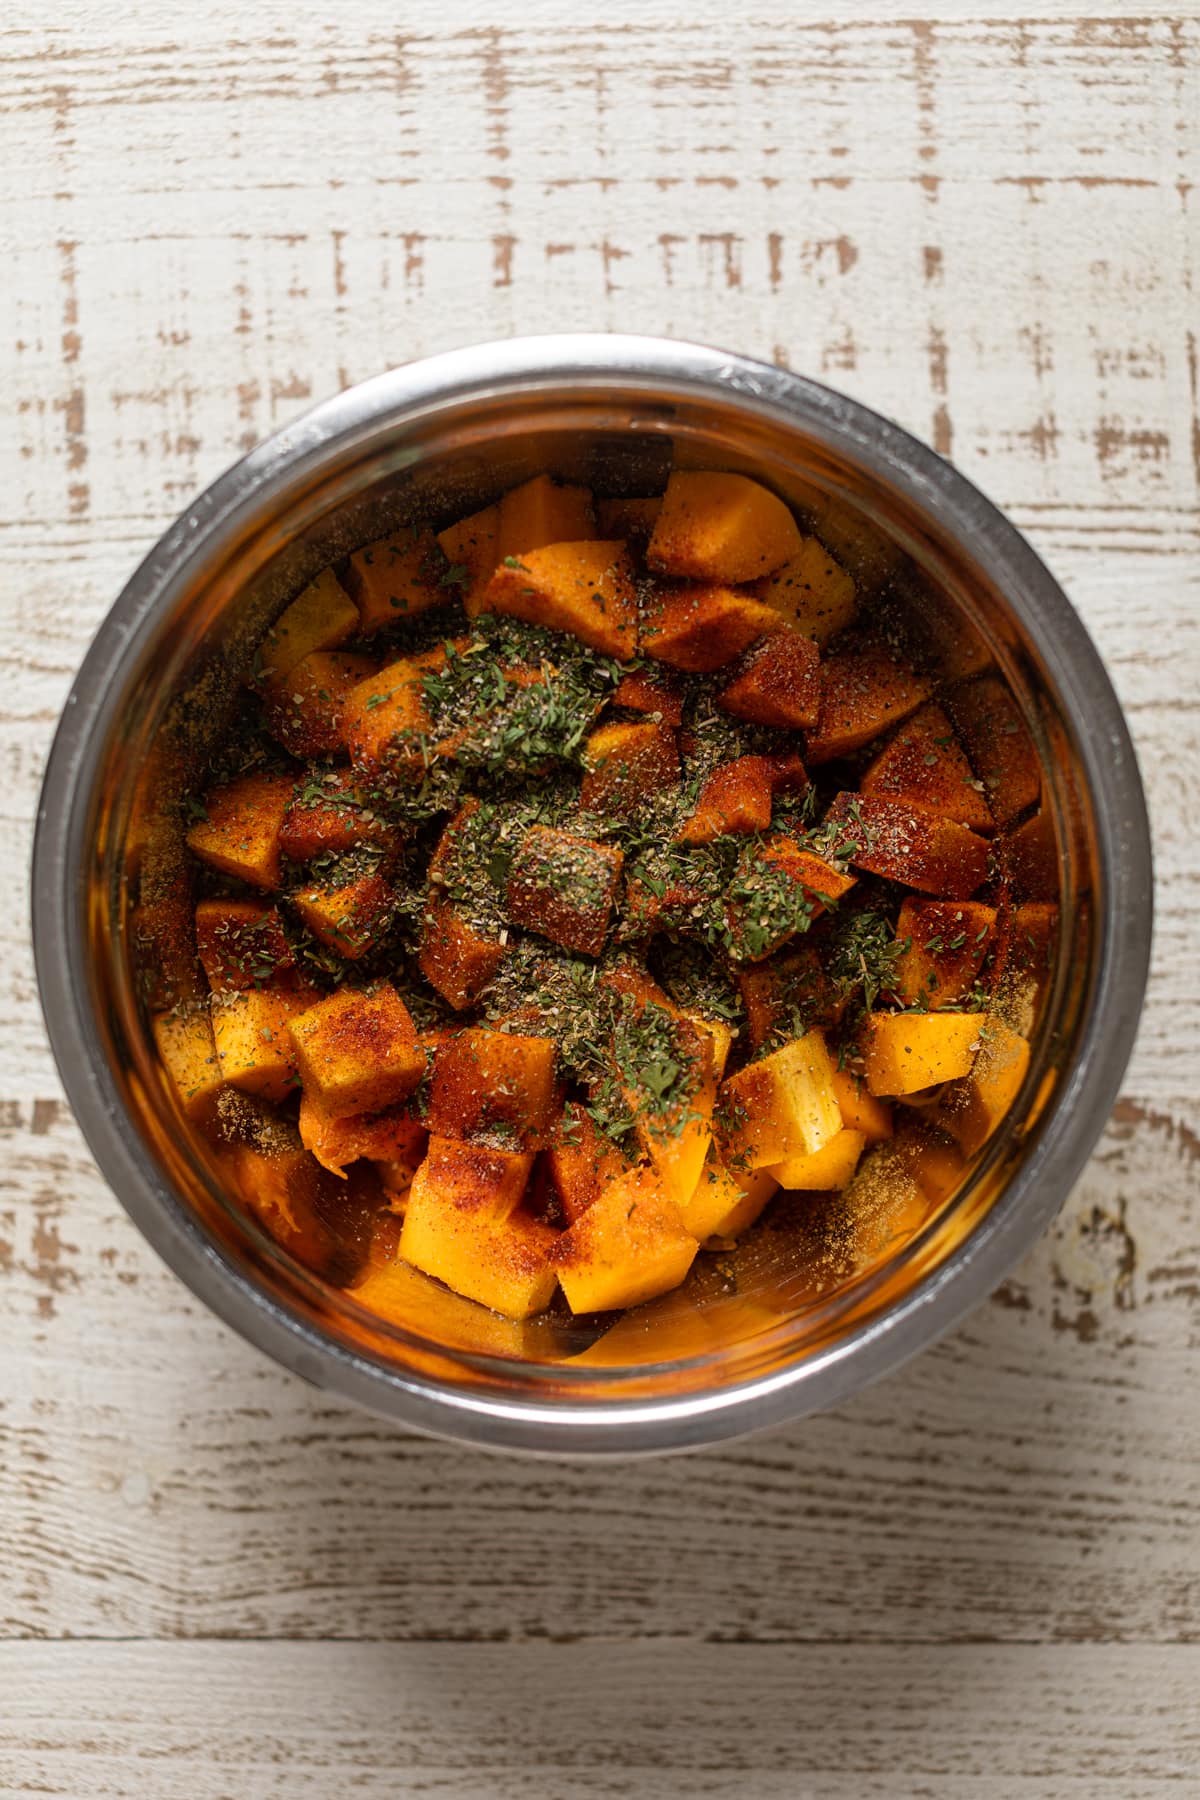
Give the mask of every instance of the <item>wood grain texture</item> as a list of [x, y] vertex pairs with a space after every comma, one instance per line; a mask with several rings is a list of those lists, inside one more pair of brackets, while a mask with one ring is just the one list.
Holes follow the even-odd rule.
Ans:
[[[1190, 4], [1132, 17], [1109, 5], [947, 4], [923, 21], [899, 0], [737, 8], [711, 0], [471, 6], [422, 0], [390, 16], [369, 4], [129, 9], [16, 2], [0, 22], [0, 331], [6, 359], [0, 472], [0, 1368], [0, 1790], [109, 1796], [369, 1793], [722, 1795], [1143, 1796], [1196, 1791], [1200, 1618], [1200, 932], [1200, 313], [1197, 309], [1200, 19]], [[44, 754], [75, 667], [119, 586], [181, 506], [249, 445], [320, 397], [404, 358], [494, 335], [572, 328], [642, 330], [732, 345], [828, 380], [931, 440], [1014, 517], [1064, 583], [1106, 657], [1133, 726], [1154, 818], [1160, 901], [1150, 999], [1121, 1104], [1055, 1229], [970, 1323], [887, 1382], [804, 1426], [687, 1459], [599, 1469], [490, 1459], [398, 1434], [303, 1387], [235, 1340], [155, 1261], [97, 1175], [62, 1100], [41, 1028], [27, 940], [27, 857]]]

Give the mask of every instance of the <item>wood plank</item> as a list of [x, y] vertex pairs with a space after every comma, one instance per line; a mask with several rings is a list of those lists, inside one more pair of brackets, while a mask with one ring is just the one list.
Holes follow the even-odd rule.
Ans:
[[9, 1794], [204, 1800], [254, 1793], [255, 1800], [326, 1798], [330, 1793], [436, 1795], [452, 1800], [529, 1800], [551, 1793], [664, 1800], [682, 1794], [762, 1800], [892, 1800], [898, 1793], [938, 1800], [1086, 1800], [1106, 1792], [1128, 1800], [1163, 1800], [1191, 1791], [1200, 1750], [1200, 1647], [995, 1648], [965, 1644], [940, 1648], [689, 1646], [656, 1644], [434, 1646], [69, 1644], [0, 1648], [5, 1705], [0, 1721], [0, 1760]]

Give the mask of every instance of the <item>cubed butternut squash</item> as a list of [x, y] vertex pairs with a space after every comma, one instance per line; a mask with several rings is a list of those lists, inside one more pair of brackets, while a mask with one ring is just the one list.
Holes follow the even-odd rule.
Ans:
[[550, 1174], [568, 1225], [573, 1224], [593, 1202], [606, 1184], [624, 1171], [628, 1164], [615, 1144], [601, 1132], [584, 1106], [573, 1100], [565, 1108], [553, 1141], [548, 1147], [546, 1156]]
[[818, 1151], [791, 1157], [771, 1166], [767, 1171], [781, 1187], [788, 1190], [822, 1192], [839, 1191], [847, 1187], [853, 1177], [867, 1142], [865, 1135], [859, 1131], [843, 1127]]
[[[343, 706], [343, 737], [354, 768], [370, 780], [384, 774], [420, 775], [430, 757], [452, 753], [458, 739], [432, 743], [433, 720], [425, 699], [425, 677], [443, 672], [447, 659], [444, 646], [437, 647], [394, 662], [349, 692]], [[453, 647], [460, 652], [469, 646], [469, 639], [456, 640]]]
[[694, 808], [677, 830], [677, 841], [687, 844], [704, 844], [726, 834], [751, 834], [769, 829], [775, 795], [784, 792], [802, 792], [809, 782], [801, 758], [791, 754], [763, 755], [751, 754], [719, 765], [707, 776], [700, 787]]
[[684, 1228], [702, 1244], [712, 1238], [736, 1238], [757, 1220], [780, 1185], [772, 1172], [765, 1169], [736, 1173], [726, 1168], [714, 1153], [710, 1153], [694, 1190], [680, 1209]]
[[505, 493], [499, 503], [496, 561], [498, 566], [509, 556], [519, 557], [549, 545], [584, 541], [595, 537], [595, 520], [591, 493], [586, 487], [557, 483], [544, 473]]
[[725, 712], [751, 722], [785, 729], [816, 725], [820, 706], [819, 655], [815, 642], [784, 624], [761, 639], [745, 653], [732, 679], [717, 695], [717, 703]]
[[568, 1304], [574, 1313], [590, 1313], [632, 1306], [678, 1286], [687, 1273], [699, 1247], [696, 1238], [684, 1229], [678, 1206], [667, 1198], [656, 1175], [647, 1168], [635, 1168], [612, 1179], [579, 1218], [560, 1236], [550, 1255]]
[[844, 1127], [833, 1083], [834, 1067], [820, 1029], [814, 1029], [746, 1067], [723, 1082], [716, 1116], [723, 1160], [736, 1170], [772, 1166], [788, 1158], [818, 1151]]
[[483, 595], [483, 610], [509, 615], [551, 630], [569, 633], [592, 648], [617, 659], [628, 658], [636, 652], [638, 613], [632, 567], [622, 541], [556, 542], [500, 560]]
[[549, 1143], [562, 1106], [556, 1074], [557, 1050], [552, 1038], [473, 1028], [448, 1033], [436, 1048], [424, 1119], [431, 1132], [441, 1137], [497, 1143], [502, 1148], [527, 1150], [543, 1148]]
[[458, 1012], [472, 1007], [497, 974], [508, 952], [499, 932], [486, 931], [479, 927], [460, 905], [433, 892], [427, 897], [422, 917], [418, 963], [425, 978]]
[[709, 471], [676, 471], [670, 476], [646, 554], [650, 567], [663, 573], [697, 580], [736, 584], [751, 581], [777, 570], [798, 554], [802, 546], [801, 534], [786, 503], [760, 483], [740, 474]]
[[998, 842], [1000, 864], [1010, 884], [1013, 897], [1020, 903], [1054, 904], [1058, 900], [1061, 889], [1059, 849], [1052, 816], [1046, 809], [1041, 809], [1019, 825], [1004, 833]]
[[895, 963], [895, 991], [906, 1004], [922, 1003], [934, 1010], [954, 1005], [971, 992], [981, 969], [996, 927], [996, 910], [980, 903], [930, 900], [908, 897], [902, 904], [896, 926], [896, 938], [907, 945]]
[[302, 1265], [340, 1287], [354, 1280], [366, 1261], [376, 1218], [384, 1196], [371, 1169], [354, 1170], [343, 1183], [322, 1168], [302, 1146], [285, 1144], [266, 1150], [249, 1143], [236, 1143], [221, 1158], [231, 1189], [281, 1246]]
[[885, 1140], [893, 1136], [893, 1124], [891, 1110], [887, 1104], [870, 1093], [864, 1078], [845, 1069], [836, 1069], [833, 1084], [845, 1128], [862, 1134], [867, 1144]]
[[806, 931], [820, 914], [836, 902], [855, 885], [855, 877], [844, 873], [782, 833], [744, 851], [727, 889], [725, 913], [729, 931], [728, 952], [738, 962], [762, 960], [772, 955], [798, 932]]
[[193, 1119], [202, 1120], [211, 1113], [213, 1103], [223, 1081], [210, 1015], [206, 1005], [194, 1005], [158, 1015], [153, 1021], [153, 1033], [159, 1056], [167, 1073], [177, 1090], [184, 1111]]
[[680, 758], [674, 732], [655, 722], [628, 723], [616, 721], [599, 726], [588, 738], [584, 747], [585, 774], [579, 799], [583, 809], [610, 817], [630, 817], [655, 797], [677, 786], [680, 779]]
[[954, 688], [946, 703], [977, 775], [982, 780], [993, 817], [1000, 826], [1007, 825], [1037, 802], [1041, 792], [1040, 761], [1011, 690], [999, 676], [989, 675]]
[[745, 594], [718, 585], [659, 586], [643, 600], [639, 644], [642, 655], [691, 673], [710, 673], [730, 663], [761, 638], [783, 627], [777, 612]]
[[222, 1080], [269, 1101], [280, 1101], [296, 1090], [297, 1065], [289, 1030], [290, 1022], [312, 1002], [312, 990], [295, 990], [266, 987], [243, 992], [229, 991], [213, 997], [212, 1024]]
[[994, 828], [994, 820], [979, 783], [959, 743], [952, 724], [941, 706], [932, 702], [923, 706], [900, 728], [870, 764], [860, 780], [861, 793], [896, 799], [914, 807], [958, 822], [977, 832], [990, 833]]
[[326, 569], [285, 609], [263, 640], [258, 657], [258, 677], [266, 681], [286, 674], [299, 662], [314, 652], [333, 650], [359, 633], [360, 623], [357, 607], [330, 569]]
[[613, 691], [611, 698], [613, 706], [647, 715], [666, 727], [678, 727], [682, 720], [683, 704], [683, 690], [681, 679], [665, 665], [648, 665], [630, 671], [624, 675]]
[[856, 867], [932, 895], [957, 900], [967, 900], [986, 879], [989, 872], [989, 842], [956, 822], [915, 810], [904, 803], [881, 797], [841, 793], [835, 799], [826, 818], [843, 827], [836, 846], [838, 854]]
[[292, 968], [295, 960], [278, 908], [265, 901], [214, 899], [201, 901], [195, 909], [196, 950], [212, 992], [249, 989], [273, 983], [279, 975]]
[[295, 664], [284, 674], [275, 676], [262, 684], [264, 722], [273, 736], [291, 755], [300, 758], [331, 754], [342, 745], [344, 703], [350, 691], [377, 672], [377, 663], [370, 657], [337, 651], [315, 651]]
[[969, 1074], [981, 1043], [980, 1033], [987, 1016], [981, 1012], [944, 1012], [932, 1013], [874, 1013], [869, 1016], [864, 1052], [868, 1091], [876, 1096], [902, 1097]]
[[407, 1185], [426, 1152], [428, 1133], [422, 1121], [415, 1119], [403, 1104], [371, 1113], [342, 1114], [328, 1112], [306, 1092], [301, 1097], [298, 1123], [301, 1139], [306, 1149], [330, 1172], [342, 1178], [348, 1165], [365, 1158], [389, 1165], [389, 1186]]
[[204, 862], [224, 874], [265, 890], [278, 887], [281, 873], [280, 831], [295, 785], [291, 777], [254, 772], [208, 792], [204, 802], [205, 816], [191, 824], [187, 834], [188, 847]]
[[956, 1138], [966, 1156], [973, 1155], [989, 1139], [1011, 1107], [1026, 1076], [1030, 1060], [1030, 1042], [992, 1014], [981, 1034], [980, 1050], [969, 1075], [944, 1094], [939, 1111], [939, 1122]]
[[341, 855], [363, 844], [392, 850], [399, 840], [396, 828], [380, 813], [364, 787], [349, 771], [339, 769], [298, 782], [283, 818], [279, 840], [283, 857], [300, 864], [331, 854]]
[[386, 931], [394, 902], [392, 887], [377, 867], [344, 878], [336, 873], [328, 880], [299, 889], [292, 896], [292, 904], [304, 922], [321, 943], [346, 960], [357, 961], [377, 945]]
[[499, 505], [494, 504], [472, 514], [438, 534], [438, 543], [447, 561], [447, 569], [443, 578], [450, 592], [459, 596], [468, 617], [475, 617], [484, 610], [483, 596], [498, 559]]
[[622, 872], [623, 856], [619, 849], [549, 827], [537, 826], [526, 833], [514, 856], [507, 885], [508, 912], [513, 923], [571, 949], [595, 956], [603, 949]]
[[426, 1059], [411, 1016], [396, 989], [382, 981], [367, 989], [339, 989], [290, 1020], [289, 1034], [305, 1094], [329, 1116], [374, 1112], [396, 1104], [413, 1092], [426, 1073]]
[[814, 765], [846, 755], [866, 745], [891, 726], [901, 723], [929, 698], [930, 685], [885, 639], [858, 634], [840, 639], [819, 662], [820, 701], [817, 723], [805, 733], [806, 760]]
[[802, 943], [762, 961], [740, 965], [735, 974], [746, 1014], [749, 1044], [757, 1051], [769, 1043], [780, 1043], [803, 1035], [815, 1025], [834, 1024], [843, 1008], [817, 947], [809, 943]]
[[777, 611], [792, 627], [823, 646], [854, 622], [857, 611], [857, 598], [854, 580], [815, 536], [802, 538], [799, 550], [775, 573], [761, 581], [757, 588], [757, 597]]
[[369, 636], [405, 618], [445, 604], [457, 590], [446, 578], [449, 570], [441, 547], [428, 529], [413, 526], [362, 547], [349, 558], [346, 585], [359, 610], [362, 636]]
[[511, 1155], [432, 1137], [427, 1157], [415, 1173], [407, 1198], [398, 1252], [412, 1266], [441, 1281], [454, 1292], [516, 1320], [527, 1318], [547, 1307], [556, 1287], [556, 1273], [550, 1259], [560, 1234], [516, 1209], [532, 1166], [532, 1156]]

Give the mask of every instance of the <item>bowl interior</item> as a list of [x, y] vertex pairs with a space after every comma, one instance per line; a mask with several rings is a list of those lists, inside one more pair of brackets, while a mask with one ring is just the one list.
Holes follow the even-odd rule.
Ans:
[[[1013, 1176], [1057, 1114], [1095, 994], [1104, 948], [1104, 860], [1080, 738], [1048, 637], [1036, 640], [1012, 574], [995, 576], [994, 533], [1008, 530], [984, 502], [968, 535], [920, 470], [904, 469], [881, 421], [806, 417], [732, 386], [607, 372], [569, 379], [548, 373], [382, 404], [313, 445], [278, 440], [256, 454], [219, 520], [199, 515], [194, 548], [180, 542], [107, 696], [81, 805], [82, 913], [91, 1021], [116, 1099], [167, 1203], [229, 1280], [391, 1381], [530, 1397], [555, 1407], [646, 1401], [689, 1392], [730, 1393], [816, 1359], [936, 1282], [1009, 1201]], [[224, 730], [263, 629], [316, 572], [352, 549], [416, 518], [441, 527], [540, 470], [612, 495], [659, 492], [672, 465], [745, 470], [774, 487], [856, 576], [865, 608], [887, 607], [946, 684], [997, 674], [1009, 688], [1041, 760], [1043, 829], [1035, 882], [1061, 905], [1061, 942], [1033, 1031], [1032, 1067], [1008, 1119], [981, 1152], [949, 1176], [919, 1216], [891, 1213], [885, 1196], [871, 1217], [851, 1213], [838, 1196], [781, 1198], [737, 1248], [700, 1258], [684, 1289], [628, 1313], [615, 1327], [551, 1314], [522, 1325], [500, 1319], [410, 1270], [397, 1270], [384, 1317], [361, 1306], [353, 1291], [284, 1251], [239, 1200], [207, 1137], [184, 1118], [155, 1060], [146, 1009], [186, 938], [181, 797]]]

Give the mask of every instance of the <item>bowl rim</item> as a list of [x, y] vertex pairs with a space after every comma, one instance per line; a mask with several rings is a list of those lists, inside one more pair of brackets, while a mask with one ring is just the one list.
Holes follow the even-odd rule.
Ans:
[[[998, 1285], [1058, 1212], [1108, 1119], [1131, 1053], [1148, 976], [1154, 884], [1149, 820], [1132, 740], [1110, 679], [1083, 622], [1023, 535], [969, 480], [922, 442], [872, 409], [810, 379], [736, 353], [672, 339], [597, 333], [518, 338], [452, 350], [389, 370], [317, 404], [235, 463], [186, 509], [135, 570], [100, 627], [73, 683], [48, 756], [36, 824], [31, 877], [34, 956], [44, 1020], [64, 1089], [98, 1167], [140, 1231], [193, 1292], [247, 1340], [308, 1381], [433, 1436], [499, 1449], [554, 1456], [634, 1456], [724, 1441], [828, 1407], [898, 1367], [947, 1330]], [[609, 380], [697, 400], [719, 393], [743, 411], [849, 455], [866, 476], [891, 487], [972, 550], [1034, 641], [1069, 714], [1080, 723], [1080, 758], [1092, 800], [1105, 895], [1095, 987], [1075, 1056], [1034, 1141], [989, 1210], [939, 1266], [882, 1313], [776, 1371], [709, 1393], [699, 1390], [648, 1400], [552, 1401], [453, 1387], [375, 1362], [325, 1334], [246, 1278], [222, 1253], [170, 1187], [127, 1117], [88, 1006], [83, 918], [83, 869], [93, 747], [161, 602], [239, 523], [260, 515], [299, 479], [419, 409], [541, 385], [595, 390]]]

